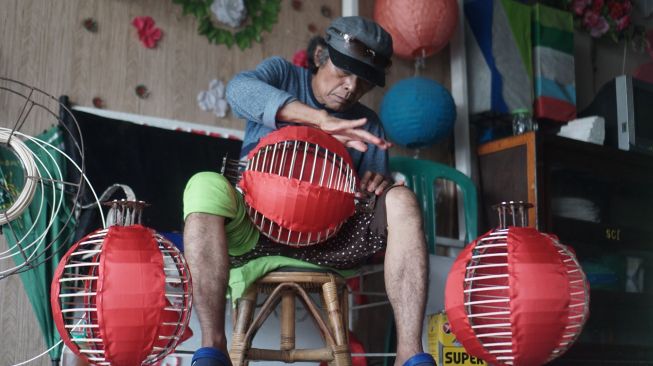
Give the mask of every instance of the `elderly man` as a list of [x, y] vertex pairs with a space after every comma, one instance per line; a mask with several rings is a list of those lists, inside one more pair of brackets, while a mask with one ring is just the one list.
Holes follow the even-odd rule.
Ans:
[[313, 74], [278, 57], [265, 60], [253, 70], [237, 74], [227, 87], [227, 98], [235, 113], [248, 121], [241, 156], [245, 156], [268, 133], [286, 125], [308, 125], [327, 132], [347, 146], [361, 179], [359, 197], [376, 196], [374, 210], [358, 210], [335, 236], [318, 246], [299, 248], [282, 247], [260, 234], [246, 216], [242, 196], [218, 173], [201, 172], [191, 178], [184, 194], [185, 248], [193, 279], [194, 305], [201, 325], [202, 347], [193, 356], [193, 366], [229, 365], [224, 325], [225, 299], [229, 278], [229, 268], [237, 268], [264, 256], [283, 256], [277, 266], [306, 262], [337, 269], [356, 268], [376, 252], [385, 248], [385, 281], [387, 293], [395, 315], [398, 339], [396, 365], [435, 365], [431, 356], [423, 352], [421, 341], [423, 316], [426, 300], [428, 261], [420, 211], [414, 195], [407, 187], [391, 184], [387, 163], [387, 143], [377, 114], [357, 101], [375, 86], [384, 86], [386, 73], [391, 65], [392, 37], [375, 22], [361, 17], [343, 17], [333, 21], [326, 32], [327, 48], [319, 49], [317, 73]]

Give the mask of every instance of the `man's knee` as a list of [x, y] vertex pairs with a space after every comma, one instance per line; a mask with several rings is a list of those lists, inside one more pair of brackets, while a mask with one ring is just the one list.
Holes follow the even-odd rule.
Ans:
[[386, 209], [389, 213], [418, 214], [420, 213], [417, 199], [413, 191], [407, 187], [403, 186], [395, 187], [389, 190], [386, 195]]

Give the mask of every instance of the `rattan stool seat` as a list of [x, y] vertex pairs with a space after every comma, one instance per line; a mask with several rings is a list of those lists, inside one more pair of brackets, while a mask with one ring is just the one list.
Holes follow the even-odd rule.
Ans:
[[[269, 273], [252, 284], [238, 301], [234, 314], [235, 319], [230, 354], [233, 366], [247, 365], [251, 361], [280, 361], [288, 363], [308, 361], [327, 361], [330, 365], [345, 366], [351, 365], [351, 357], [349, 349], [347, 332], [348, 326], [347, 321], [348, 305], [346, 284], [344, 278], [334, 273], [305, 270], [298, 271], [282, 269]], [[325, 342], [325, 347], [312, 349], [295, 349], [295, 301], [296, 297], [300, 299], [315, 322]], [[280, 346], [279, 350], [251, 348], [253, 337], [274, 310], [281, 301], [280, 324]], [[267, 298], [255, 317], [254, 315], [258, 293], [267, 294]], [[308, 293], [320, 293], [323, 306], [317, 306]]]

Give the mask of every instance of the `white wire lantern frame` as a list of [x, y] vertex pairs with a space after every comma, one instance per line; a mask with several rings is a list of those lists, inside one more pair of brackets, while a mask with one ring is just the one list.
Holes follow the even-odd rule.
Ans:
[[[478, 241], [472, 251], [472, 256], [466, 268], [464, 290], [464, 303], [471, 328], [479, 341], [488, 352], [496, 357], [497, 361], [512, 365], [515, 358], [512, 347], [512, 328], [509, 290], [508, 257], [508, 241], [507, 214], [513, 218], [513, 225], [527, 225], [525, 210], [533, 206], [527, 203], [510, 201], [498, 205], [499, 217], [499, 228], [492, 230], [489, 234]], [[552, 235], [542, 234], [548, 237], [556, 248], [567, 271], [570, 286], [569, 290], [570, 298], [568, 321], [560, 341], [552, 351], [547, 363], [567, 351], [579, 336], [589, 315], [589, 289], [587, 280], [575, 255]]]
[[[96, 365], [108, 366], [112, 364], [105, 356], [105, 345], [97, 323], [97, 301], [100, 261], [102, 257], [103, 247], [109, 228], [96, 230], [78, 242], [69, 256], [65, 257], [64, 270], [59, 279], [58, 293], [52, 295], [58, 299], [57, 305], [62, 315], [66, 334], [62, 334], [88, 361]], [[190, 271], [184, 257], [174, 244], [158, 233], [154, 233], [154, 237], [163, 256], [165, 283], [165, 297], [168, 304], [163, 310], [176, 315], [176, 321], [165, 321], [160, 324], [170, 330], [166, 335], [159, 335], [158, 341], [166, 342], [165, 347], [154, 346], [141, 365], [152, 365], [163, 359], [176, 348], [188, 326], [190, 320], [192, 304], [192, 289]], [[140, 223], [142, 208], [147, 205], [141, 201], [114, 201], [107, 203], [113, 207], [109, 213], [119, 226]]]
[[[0, 207], [0, 235], [10, 235], [15, 243], [0, 252], [0, 280], [14, 274], [30, 270], [47, 261], [57, 253], [49, 251], [54, 242], [61, 239], [65, 242], [72, 239], [71, 234], [63, 238], [66, 227], [72, 224], [80, 206], [81, 194], [87, 187], [95, 199], [103, 225], [105, 221], [96, 193], [85, 175], [84, 160], [84, 145], [79, 125], [71, 111], [55, 97], [37, 88], [9, 78], [0, 77], [0, 102], [16, 109], [7, 108], [0, 117], [1, 122], [8, 127], [0, 127], [0, 147], [13, 154], [19, 162], [24, 173], [24, 180], [21, 191], [17, 194], [7, 187], [0, 185], [0, 192], [5, 197], [11, 197], [14, 201], [8, 206]], [[74, 159], [58, 147], [24, 132], [25, 129], [37, 130], [37, 116], [44, 116], [60, 127], [60, 131], [67, 136], [79, 160]], [[23, 235], [19, 234], [16, 226], [20, 220], [21, 216], [30, 205], [35, 203], [35, 198], [40, 204], [33, 222]], [[45, 164], [56, 161], [54, 155], [61, 155], [69, 165], [78, 171], [78, 176], [70, 180], [65, 176], [61, 167], [56, 164], [55, 171], [50, 171]], [[52, 233], [54, 220], [61, 211], [66, 201], [72, 202], [71, 208], [64, 218], [60, 229]], [[47, 221], [46, 229], [36, 235], [31, 235], [36, 228], [37, 219], [44, 215]], [[46, 189], [51, 189], [52, 194], [45, 196]], [[9, 262], [13, 259], [19, 259], [22, 263]], [[12, 112], [17, 112], [13, 118], [7, 115]], [[64, 123], [63, 116], [69, 119], [69, 123]], [[44, 158], [40, 158], [37, 153], [42, 153]]]

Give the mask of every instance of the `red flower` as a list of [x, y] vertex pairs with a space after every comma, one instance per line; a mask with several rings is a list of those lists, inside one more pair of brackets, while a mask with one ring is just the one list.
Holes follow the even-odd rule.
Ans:
[[616, 23], [617, 23], [616, 27], [617, 31], [621, 32], [622, 31], [630, 25], [630, 16], [628, 15], [626, 15], [619, 19], [618, 19]]
[[308, 68], [308, 61], [307, 54], [306, 50], [303, 49], [296, 52], [295, 53], [292, 58], [292, 63], [297, 66], [303, 67], [304, 68]]
[[591, 0], [575, 0], [572, 4], [572, 8], [575, 14], [578, 15], [582, 15], [587, 7], [591, 2]]
[[595, 12], [599, 12], [600, 14], [601, 9], [604, 5], [604, 0], [594, 0], [592, 4], [592, 10]]
[[613, 2], [609, 4], [609, 13], [610, 17], [614, 20], [620, 19], [625, 13], [624, 5], [620, 3], [616, 2]]
[[135, 17], [132, 22], [132, 25], [137, 29], [138, 33], [139, 39], [146, 48], [155, 48], [158, 42], [162, 36], [162, 30], [155, 26], [154, 20], [149, 16], [142, 16], [140, 17]]

